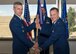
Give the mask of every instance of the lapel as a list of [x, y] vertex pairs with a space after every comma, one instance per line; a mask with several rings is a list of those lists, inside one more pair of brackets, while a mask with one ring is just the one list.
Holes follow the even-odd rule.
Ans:
[[22, 18], [21, 20], [18, 16], [14, 15], [13, 18], [13, 20], [17, 22], [16, 24], [22, 26]]
[[14, 15], [14, 20], [18, 21], [16, 22], [21, 22], [22, 18], [21, 20], [18, 16]]

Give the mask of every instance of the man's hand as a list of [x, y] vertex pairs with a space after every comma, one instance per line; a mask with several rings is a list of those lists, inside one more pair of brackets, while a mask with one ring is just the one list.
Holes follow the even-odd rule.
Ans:
[[37, 29], [41, 29], [41, 27], [39, 21], [39, 15], [37, 15], [36, 17], [35, 24], [36, 22], [36, 27]]
[[35, 23], [39, 23], [39, 15], [36, 15]]
[[39, 54], [40, 52], [38, 45], [38, 42], [36, 42], [33, 47], [34, 52], [35, 54]]
[[38, 47], [38, 43], [37, 42], [33, 45], [32, 49], [31, 47], [29, 52], [33, 54], [40, 54], [40, 51]]
[[35, 49], [35, 54], [40, 54], [40, 50], [39, 49]]
[[33, 47], [36, 48], [38, 48], [38, 42], [36, 42]]

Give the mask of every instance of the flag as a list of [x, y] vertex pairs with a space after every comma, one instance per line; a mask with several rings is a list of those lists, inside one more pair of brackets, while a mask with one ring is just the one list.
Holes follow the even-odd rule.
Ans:
[[62, 7], [61, 13], [62, 12], [61, 16], [64, 20], [65, 19], [67, 18], [67, 14], [66, 5], [66, 0], [62, 1], [64, 0], [61, 1]]
[[[24, 20], [25, 18], [24, 24], [28, 26], [30, 25], [30, 16], [29, 9], [28, 2], [29, 1], [25, 0], [24, 11]], [[32, 38], [32, 36], [31, 32], [29, 32], [26, 34], [30, 37], [28, 38]]]
[[47, 17], [47, 9], [46, 4], [46, 0], [44, 0], [44, 8], [46, 12], [45, 14]]
[[30, 16], [29, 9], [28, 2], [29, 1], [25, 0], [24, 11], [24, 17], [26, 20], [28, 24], [30, 21]]
[[66, 4], [66, 0], [61, 0], [61, 6], [62, 4], [61, 8], [62, 6], [61, 11], [61, 17], [65, 23], [66, 27], [66, 36], [69, 37], [68, 25], [67, 14]]
[[[41, 7], [41, 0], [37, 0], [38, 5], [37, 8], [37, 15], [39, 15], [39, 20], [40, 24], [43, 24], [42, 14]], [[38, 30], [34, 29], [34, 34], [36, 40], [36, 31]]]
[[41, 0], [38, 0], [38, 4], [37, 13], [39, 16], [40, 25], [41, 24], [43, 24], [42, 16], [41, 5]]

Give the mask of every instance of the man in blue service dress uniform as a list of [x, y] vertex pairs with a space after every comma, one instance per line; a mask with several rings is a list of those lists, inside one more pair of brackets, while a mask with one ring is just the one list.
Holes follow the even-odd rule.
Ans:
[[[52, 27], [51, 20], [48, 18], [46, 18], [44, 23], [42, 24], [41, 29], [38, 36], [38, 41], [39, 47], [48, 39], [51, 33], [51, 25]], [[46, 49], [41, 51], [40, 54], [49, 54], [49, 45]]]
[[33, 29], [39, 26], [37, 25], [36, 24], [37, 19], [35, 22], [34, 22], [29, 26], [25, 26], [23, 25], [23, 21], [21, 20], [22, 10], [23, 10], [22, 3], [20, 2], [15, 2], [13, 7], [14, 9], [14, 15], [11, 20], [9, 25], [10, 27], [11, 33], [12, 31], [13, 41], [13, 54], [27, 54], [29, 48], [34, 47], [37, 45], [35, 44], [34, 46], [34, 44], [29, 38], [27, 35], [27, 32], [29, 32]]
[[[43, 24], [41, 24], [41, 28], [38, 30], [38, 45], [39, 45], [39, 48], [49, 37], [51, 32], [51, 26], [52, 26], [52, 22], [50, 18], [46, 16], [45, 12], [47, 12], [45, 11], [44, 7], [41, 7], [41, 11], [42, 11], [42, 21], [43, 21]], [[40, 54], [49, 54], [49, 45], [47, 49], [41, 51]], [[36, 37], [36, 29], [34, 29], [34, 32]], [[37, 19], [35, 18], [34, 20]], [[38, 15], [37, 15], [38, 16]], [[39, 17], [38, 18], [39, 18]]]
[[60, 18], [59, 17], [59, 10], [56, 8], [54, 7], [50, 9], [50, 15], [52, 22], [52, 29], [51, 27], [52, 31], [51, 34], [47, 40], [39, 47], [43, 48], [41, 49], [44, 50], [49, 46], [53, 44], [53, 48], [54, 54], [69, 54], [69, 48], [68, 39], [66, 35], [66, 30], [65, 25], [62, 19]]
[[[40, 47], [49, 37], [51, 32], [51, 30], [52, 22], [50, 18], [45, 15], [45, 11], [44, 7], [41, 7], [42, 13], [43, 19], [42, 17], [43, 21], [43, 24], [41, 26], [41, 30], [39, 31], [38, 38], [38, 43]], [[41, 51], [40, 54], [49, 54], [49, 45], [46, 49]]]

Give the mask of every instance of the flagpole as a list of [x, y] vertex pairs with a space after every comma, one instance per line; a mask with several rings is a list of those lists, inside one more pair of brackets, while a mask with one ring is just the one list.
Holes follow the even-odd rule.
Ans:
[[58, 9], [59, 9], [59, 15], [61, 18], [61, 0], [56, 0], [56, 4]]
[[[38, 27], [36, 30], [36, 41], [34, 41], [38, 43]], [[39, 52], [36, 52], [37, 48], [35, 51], [35, 54], [39, 54]]]
[[[42, 20], [42, 16], [41, 5], [41, 0], [37, 0], [38, 2], [38, 4], [37, 15], [39, 15], [39, 20], [40, 24], [43, 24]], [[38, 43], [38, 28], [36, 28], [36, 38], [35, 43]], [[39, 54], [41, 53], [36, 51], [38, 50], [38, 49], [35, 50], [35, 54]], [[39, 46], [37, 47], [39, 48]]]
[[38, 42], [38, 27], [36, 30], [36, 42]]

